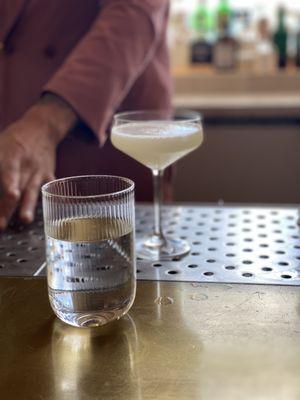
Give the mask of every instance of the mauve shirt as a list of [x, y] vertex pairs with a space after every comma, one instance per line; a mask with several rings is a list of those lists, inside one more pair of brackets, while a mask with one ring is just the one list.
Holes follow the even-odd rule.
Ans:
[[166, 31], [169, 7], [169, 0], [4, 0], [0, 0], [0, 130], [17, 119], [33, 104], [38, 100], [42, 92], [49, 91], [58, 95], [71, 105], [78, 115], [80, 122], [58, 147], [56, 177], [87, 174], [115, 174], [129, 177], [136, 182], [137, 200], [151, 200], [151, 184], [150, 171], [112, 147], [108, 135], [109, 127], [113, 114], [118, 111], [148, 109], [170, 110], [171, 83], [166, 38]]

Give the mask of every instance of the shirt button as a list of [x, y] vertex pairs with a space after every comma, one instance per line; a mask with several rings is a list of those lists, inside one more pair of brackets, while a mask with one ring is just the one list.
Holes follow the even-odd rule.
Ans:
[[46, 57], [50, 58], [54, 58], [56, 54], [56, 50], [54, 46], [50, 45], [48, 45], [44, 50], [44, 55], [45, 53]]

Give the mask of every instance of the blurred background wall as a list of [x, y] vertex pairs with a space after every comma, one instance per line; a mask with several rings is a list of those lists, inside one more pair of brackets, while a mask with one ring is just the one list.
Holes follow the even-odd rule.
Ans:
[[179, 201], [205, 201], [214, 202], [221, 199], [227, 202], [299, 203], [300, 187], [298, 180], [300, 169], [300, 2], [288, 0], [243, 1], [233, 0], [172, 0], [172, 9], [169, 30], [169, 41], [175, 89], [173, 103], [176, 108], [192, 108], [200, 111], [204, 118], [205, 141], [202, 147], [178, 163], [175, 185], [175, 199]]

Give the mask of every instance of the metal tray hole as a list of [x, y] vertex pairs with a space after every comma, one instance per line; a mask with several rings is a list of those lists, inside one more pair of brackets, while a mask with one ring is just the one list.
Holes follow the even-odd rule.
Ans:
[[233, 253], [228, 253], [227, 252], [226, 257], [234, 257], [237, 255]]
[[249, 228], [246, 228], [242, 229], [242, 232], [251, 232], [251, 229]]
[[237, 216], [236, 214], [230, 214], [229, 217], [230, 219], [234, 219], [238, 217]]
[[292, 276], [287, 274], [283, 274], [280, 276], [284, 279], [291, 279], [292, 277]]
[[294, 248], [296, 249], [300, 249], [300, 246], [299, 245], [295, 245]]
[[175, 231], [174, 230], [170, 230], [166, 232], [166, 233], [171, 235], [175, 233]]
[[251, 277], [254, 275], [251, 273], [246, 272], [241, 275], [244, 277]]
[[199, 256], [200, 254], [200, 252], [192, 252], [191, 255], [194, 256]]
[[233, 232], [228, 232], [227, 235], [229, 237], [233, 237], [237, 235]]
[[194, 240], [193, 245], [201, 245], [201, 242], [199, 241], [195, 241]]
[[180, 236], [180, 239], [185, 240], [187, 239], [187, 236]]
[[158, 263], [155, 263], [151, 265], [154, 267], [162, 267], [162, 264]]
[[3, 240], [7, 240], [8, 241], [13, 239], [13, 236], [11, 235], [4, 235], [2, 236]]
[[216, 237], [210, 237], [209, 240], [212, 241], [216, 241], [220, 238]]
[[28, 243], [29, 242], [25, 240], [21, 240], [16, 243], [19, 245], [27, 245]]
[[243, 210], [243, 214], [248, 215], [252, 212], [249, 210]]
[[203, 235], [203, 232], [198, 231], [195, 233], [196, 235], [197, 236]]
[[195, 269], [193, 268], [198, 268], [198, 265], [196, 264], [192, 264], [188, 265], [188, 268]]
[[268, 259], [271, 258], [267, 255], [260, 255], [259, 258], [264, 259]]
[[290, 264], [287, 262], [278, 262], [278, 265], [283, 266], [287, 266]]
[[296, 235], [292, 235], [291, 238], [296, 239], [300, 239], [300, 236]]
[[219, 231], [219, 228], [217, 227], [213, 227], [212, 226], [211, 231]]
[[253, 252], [253, 249], [249, 248], [245, 248], [244, 250], [243, 248], [243, 252]]
[[7, 255], [7, 257], [15, 257], [16, 255], [17, 254], [13, 252], [9, 252], [5, 255]]
[[213, 276], [214, 274], [214, 273], [210, 271], [207, 271], [203, 273], [203, 275], [208, 276]]
[[259, 245], [260, 247], [265, 248], [269, 247], [269, 245], [264, 243], [263, 243]]
[[251, 223], [251, 220], [249, 219], [244, 219], [243, 222], [246, 223]]
[[175, 270], [171, 270], [167, 271], [167, 275], [168, 274], [174, 275], [179, 273], [179, 271]]
[[280, 234], [282, 234], [282, 231], [280, 230], [274, 230], [273, 233]]
[[259, 234], [258, 237], [263, 238], [267, 238], [267, 235], [265, 234]]
[[278, 220], [272, 220], [271, 222], [274, 224], [280, 224], [280, 221]]
[[236, 227], [236, 224], [232, 223], [230, 223], [229, 222], [228, 227]]
[[253, 264], [253, 261], [249, 260], [245, 260], [241, 262], [244, 264], [249, 265]]
[[202, 222], [198, 222], [197, 225], [198, 226], [204, 226], [206, 224]]
[[271, 211], [271, 215], [278, 215], [278, 211]]
[[277, 243], [285, 243], [285, 241], [281, 239], [278, 239], [274, 241]]
[[266, 225], [262, 224], [258, 224], [257, 227], [260, 228], [266, 228]]
[[229, 247], [234, 246], [237, 244], [233, 242], [229, 242], [225, 244], [227, 245], [225, 246], [231, 246]]
[[278, 250], [274, 252], [277, 254], [285, 254], [286, 252], [282, 250]]
[[234, 270], [237, 268], [234, 266], [225, 266], [225, 269], [228, 270]]
[[268, 272], [271, 272], [273, 269], [269, 267], [264, 267], [263, 266], [262, 271]]
[[188, 230], [188, 227], [186, 226], [182, 226], [181, 229], [184, 230]]
[[214, 259], [207, 259], [206, 262], [209, 263], [214, 263], [217, 261]]
[[247, 242], [253, 242], [253, 239], [251, 238], [245, 238], [244, 241]]
[[217, 251], [217, 248], [208, 248], [208, 251], [213, 251], [211, 252]]
[[263, 215], [258, 215], [257, 218], [260, 219], [264, 219], [267, 218]]
[[17, 262], [20, 263], [25, 263], [29, 260], [25, 259], [18, 259]]
[[290, 225], [289, 224], [288, 229], [292, 230], [296, 229], [296, 226], [292, 225]]

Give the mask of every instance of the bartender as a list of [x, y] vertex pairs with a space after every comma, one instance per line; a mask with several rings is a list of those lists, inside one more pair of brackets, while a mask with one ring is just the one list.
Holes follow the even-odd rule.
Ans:
[[147, 169], [112, 147], [107, 134], [114, 112], [143, 109], [159, 109], [168, 111], [170, 107], [170, 92], [171, 86], [166, 41], [166, 30], [169, 4], [167, 0], [0, 0], [0, 229], [5, 229], [11, 218], [17, 214], [21, 220], [28, 223], [33, 220], [41, 185], [55, 177], [92, 174], [111, 174], [127, 176], [136, 181], [136, 196], [138, 200], [151, 200], [151, 177]]

